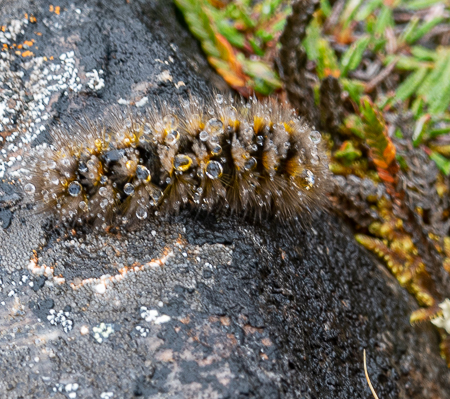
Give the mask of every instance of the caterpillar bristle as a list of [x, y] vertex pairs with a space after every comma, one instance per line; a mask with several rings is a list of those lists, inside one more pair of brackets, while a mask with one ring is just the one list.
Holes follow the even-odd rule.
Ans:
[[320, 138], [320, 133], [312, 130], [285, 104], [274, 100], [258, 101], [254, 98], [247, 102], [218, 94], [207, 102], [194, 98], [182, 100], [177, 110], [164, 105], [151, 104], [145, 115], [137, 116], [115, 110], [108, 119], [100, 121], [85, 120], [78, 122], [75, 128], [54, 130], [51, 135], [53, 142], [51, 146], [33, 149], [24, 165], [26, 172], [24, 191], [36, 200], [39, 211], [54, 212], [62, 222], [90, 223], [99, 228], [120, 224], [130, 225], [155, 213], [162, 215], [176, 213], [188, 205], [211, 212], [223, 207], [235, 213], [252, 214], [257, 218], [271, 215], [286, 220], [294, 218], [307, 219], [313, 209], [323, 206], [326, 201], [326, 192], [330, 181], [326, 156]]

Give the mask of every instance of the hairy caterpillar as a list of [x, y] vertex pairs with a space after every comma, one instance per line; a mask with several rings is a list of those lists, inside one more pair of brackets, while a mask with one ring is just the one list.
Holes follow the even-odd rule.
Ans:
[[54, 212], [62, 222], [88, 222], [102, 228], [115, 224], [129, 224], [148, 217], [150, 213], [161, 214], [177, 213], [182, 206], [188, 204], [209, 211], [224, 207], [234, 212], [249, 213], [259, 217], [265, 214], [287, 219], [308, 216], [312, 210], [324, 204], [329, 178], [328, 167], [319, 132], [311, 130], [289, 107], [274, 100], [258, 101], [254, 97], [248, 103], [218, 94], [207, 103], [195, 98], [183, 100], [177, 110], [165, 105], [151, 106], [143, 116], [117, 114], [102, 122], [86, 120], [70, 131], [56, 130], [52, 133], [52, 146], [32, 150], [24, 165], [27, 172], [23, 188], [25, 193], [34, 197], [41, 211]]

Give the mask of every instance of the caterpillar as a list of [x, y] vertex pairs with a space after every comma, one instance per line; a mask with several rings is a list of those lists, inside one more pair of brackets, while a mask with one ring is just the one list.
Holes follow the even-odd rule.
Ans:
[[287, 104], [271, 99], [260, 101], [253, 97], [248, 102], [218, 93], [206, 102], [198, 98], [181, 99], [178, 108], [171, 107], [166, 104], [152, 104], [143, 115], [115, 112], [109, 117], [98, 121], [86, 119], [68, 130], [59, 127], [51, 133], [52, 144], [32, 149], [23, 165], [25, 172], [23, 191], [34, 199], [40, 212], [54, 213], [62, 222], [91, 224], [100, 229], [113, 225], [128, 225], [151, 216], [178, 213], [180, 208], [188, 205], [210, 212], [223, 208], [236, 213], [252, 214], [259, 218], [265, 215], [286, 219], [298, 218], [307, 219], [311, 212], [326, 203], [326, 194], [330, 181], [326, 156], [320, 133], [310, 128]]

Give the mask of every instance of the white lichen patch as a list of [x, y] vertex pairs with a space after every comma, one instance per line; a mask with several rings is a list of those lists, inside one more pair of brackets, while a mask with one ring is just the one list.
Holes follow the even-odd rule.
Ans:
[[109, 338], [110, 335], [114, 333], [114, 325], [109, 323], [103, 323], [103, 322], [99, 324], [99, 325], [92, 328], [93, 332], [93, 336], [95, 340], [99, 343], [101, 343], [105, 340]]
[[53, 325], [58, 326], [56, 325], [60, 325], [62, 326], [65, 333], [66, 333], [70, 332], [73, 328], [73, 320], [70, 319], [70, 314], [69, 312], [65, 312], [61, 310], [57, 312], [53, 309], [50, 309], [49, 314], [47, 317], [48, 321]]
[[[29, 22], [26, 18], [12, 20], [4, 27], [5, 31], [0, 30], [0, 46], [6, 45], [9, 50], [0, 52], [0, 133], [7, 133], [6, 142], [0, 152], [0, 178], [4, 178], [7, 168], [12, 176], [16, 175], [19, 163], [22, 159], [22, 148], [26, 148], [30, 143], [47, 130], [47, 125], [51, 117], [51, 106], [60, 96], [64, 96], [81, 91], [85, 87], [98, 91], [104, 87], [103, 71], [92, 70], [84, 75], [79, 69], [75, 50], [67, 51], [49, 58], [42, 56], [35, 56], [27, 44], [23, 46], [26, 51], [12, 51], [14, 44], [20, 44], [18, 40], [30, 39], [33, 35], [29, 28]], [[81, 20], [80, 11], [72, 7], [64, 11], [71, 20]], [[44, 24], [52, 31], [58, 31], [62, 28], [61, 24], [53, 22], [49, 19], [44, 19]], [[20, 69], [11, 66], [20, 62]]]
[[147, 307], [143, 306], [140, 309], [140, 313], [142, 318], [146, 320], [145, 321], [149, 322], [153, 322], [155, 324], [162, 324], [167, 322], [171, 320], [171, 317], [167, 315], [159, 315], [159, 314], [158, 310], [154, 309], [147, 309]]
[[136, 325], [136, 330], [141, 337], [147, 337], [150, 331], [147, 327], [143, 327], [138, 325], [137, 327]]
[[99, 91], [105, 86], [104, 79], [100, 76], [104, 74], [103, 70], [97, 71], [95, 68], [92, 72], [88, 72], [86, 73], [86, 77], [90, 78], [90, 79], [87, 84], [92, 90]]

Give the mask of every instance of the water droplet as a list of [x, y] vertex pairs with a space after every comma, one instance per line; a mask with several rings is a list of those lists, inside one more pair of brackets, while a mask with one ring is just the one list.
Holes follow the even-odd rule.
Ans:
[[24, 190], [26, 194], [30, 195], [34, 194], [35, 190], [35, 186], [33, 184], [29, 183], [28, 183], [24, 186]]
[[136, 162], [131, 160], [128, 160], [126, 163], [126, 168], [129, 170], [134, 170], [136, 167]]
[[78, 171], [82, 173], [84, 173], [88, 171], [88, 169], [87, 165], [83, 162], [80, 161], [78, 165]]
[[183, 154], [180, 154], [175, 157], [174, 162], [174, 167], [177, 171], [181, 171], [183, 172], [187, 170], [188, 170], [192, 163], [192, 159], [188, 156]]
[[253, 157], [252, 157], [246, 161], [244, 165], [245, 170], [249, 171], [254, 169], [256, 167], [257, 163], [256, 159]]
[[215, 145], [211, 150], [212, 155], [216, 156], [221, 154], [222, 150], [222, 147], [219, 145]]
[[202, 141], [207, 141], [209, 139], [209, 135], [208, 132], [204, 131], [201, 131], [199, 134], [199, 139]]
[[174, 145], [179, 139], [180, 138], [180, 134], [178, 131], [174, 130], [165, 137], [165, 143], [170, 146]]
[[205, 126], [205, 130], [210, 134], [212, 135], [221, 134], [223, 131], [223, 123], [219, 120], [215, 118], [209, 119]]
[[167, 185], [168, 184], [171, 184], [172, 180], [170, 177], [167, 177], [165, 181]]
[[219, 144], [220, 141], [218, 136], [214, 136], [209, 139], [209, 143], [213, 145], [218, 144]]
[[303, 187], [307, 190], [309, 190], [314, 186], [315, 182], [315, 177], [313, 173], [309, 170], [308, 169], [304, 169], [300, 176], [303, 180]]
[[235, 107], [231, 106], [228, 109], [228, 115], [230, 119], [235, 120], [237, 115], [237, 111]]
[[217, 179], [221, 177], [223, 172], [223, 168], [221, 164], [219, 162], [215, 161], [209, 161], [206, 166], [205, 173], [210, 179]]
[[105, 187], [101, 187], [99, 190], [99, 195], [103, 197], [106, 197], [108, 194], [108, 189]]
[[260, 135], [259, 134], [256, 138], [256, 142], [258, 146], [263, 146], [264, 142], [264, 137]]
[[254, 131], [252, 127], [250, 126], [248, 127], [246, 127], [243, 131], [244, 136], [252, 136], [254, 135]]
[[321, 136], [320, 132], [316, 131], [312, 131], [309, 136], [311, 141], [315, 144], [318, 144], [321, 140]]
[[48, 168], [52, 170], [54, 170], [56, 168], [57, 164], [54, 160], [50, 160], [49, 162], [48, 160]]
[[61, 164], [65, 167], [69, 167], [70, 165], [70, 160], [68, 158], [64, 158], [63, 160], [62, 158]]
[[86, 211], [88, 207], [86, 202], [85, 201], [81, 201], [79, 204], [79, 208], [84, 211]]
[[145, 181], [147, 182], [151, 180], [151, 176], [150, 172], [145, 166], [139, 165], [138, 164], [136, 171], [136, 177], [140, 180]]
[[70, 183], [68, 187], [68, 192], [71, 196], [75, 197], [79, 195], [81, 193], [82, 187], [80, 183], [76, 181], [74, 181]]
[[162, 196], [162, 191], [160, 190], [155, 189], [151, 194], [152, 199], [156, 202], [158, 202]]
[[130, 183], [126, 183], [124, 186], [123, 190], [126, 195], [132, 195], [134, 192], [134, 186]]
[[223, 99], [223, 95], [219, 94], [216, 94], [215, 99], [217, 103], [218, 105], [219, 103], [219, 105], [223, 103], [224, 97]]
[[100, 179], [100, 183], [103, 185], [107, 183], [108, 179], [107, 176], [103, 175], [102, 175]]
[[165, 130], [171, 132], [177, 129], [178, 125], [178, 120], [175, 115], [169, 114], [164, 117], [163, 120]]
[[58, 177], [52, 177], [51, 179], [51, 183], [55, 185], [58, 185], [59, 184], [59, 180]]
[[145, 123], [144, 126], [143, 131], [145, 135], [151, 135], [153, 132], [151, 125], [147, 123]]
[[136, 210], [136, 217], [141, 220], [146, 218], [147, 216], [147, 212], [144, 208], [140, 207]]
[[39, 163], [39, 168], [44, 171], [47, 170], [47, 163], [46, 161], [42, 161], [40, 162]]

